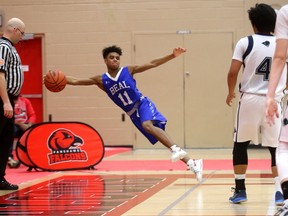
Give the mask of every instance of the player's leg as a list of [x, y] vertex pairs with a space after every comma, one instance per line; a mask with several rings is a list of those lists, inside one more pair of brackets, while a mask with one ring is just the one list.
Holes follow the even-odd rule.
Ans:
[[168, 148], [172, 152], [171, 159], [172, 162], [175, 162], [181, 159], [182, 161], [186, 163], [188, 162], [190, 158], [188, 157], [186, 152], [178, 146], [177, 145], [169, 136], [165, 130], [160, 127], [160, 125], [157, 125], [157, 126], [150, 120], [142, 122], [142, 126], [145, 131], [146, 132], [156, 138], [157, 142], [158, 141]]
[[288, 125], [287, 121], [288, 117], [288, 110], [287, 106], [285, 111], [283, 123], [281, 130], [279, 141], [280, 139], [276, 152], [276, 162], [278, 173], [279, 178], [284, 198], [284, 206], [274, 215], [288, 215]]
[[[145, 112], [145, 109], [142, 107], [145, 107], [145, 103], [144, 105], [141, 105], [141, 110], [138, 110], [130, 116], [130, 118], [133, 123], [140, 132], [149, 140], [151, 144], [155, 144], [159, 141], [172, 152], [171, 160], [176, 161], [182, 158], [183, 159], [187, 154], [187, 153], [175, 144], [165, 131], [166, 119], [162, 117], [157, 116], [158, 121], [156, 123], [151, 121], [151, 115], [152, 114], [148, 115], [150, 111]], [[145, 117], [146, 120], [144, 121], [141, 120], [140, 116]], [[157, 124], [157, 127], [154, 125]]]
[[176, 144], [169, 136], [165, 131], [165, 127], [167, 120], [157, 109], [155, 105], [149, 98], [146, 97], [141, 100], [137, 111], [131, 118], [134, 123], [139, 130], [148, 138], [150, 142], [154, 144], [158, 141], [162, 143], [166, 147], [171, 150], [172, 154], [171, 159], [172, 161], [176, 161], [180, 159], [184, 159], [184, 157], [188, 154], [178, 146]]
[[247, 149], [250, 142], [251, 141], [245, 141], [247, 142], [238, 143], [234, 143], [233, 152], [233, 165], [235, 181], [235, 188], [233, 188], [234, 192], [233, 196], [229, 198], [230, 202], [237, 204], [243, 202], [247, 201], [246, 188], [245, 184], [247, 165], [248, 167], [248, 158]]
[[203, 161], [202, 159], [196, 160], [190, 158], [185, 151], [178, 146], [177, 145], [169, 136], [166, 131], [162, 129], [159, 125], [152, 122], [152, 121], [149, 120], [142, 123], [142, 125], [143, 129], [149, 134], [150, 134], [154, 137], [171, 151], [172, 155], [171, 156], [171, 160], [174, 162], [180, 159], [181, 160], [185, 163], [186, 163], [190, 170], [194, 172], [198, 181], [202, 181], [203, 165]]
[[153, 122], [150, 120], [143, 122], [142, 125], [143, 129], [148, 133], [152, 135], [160, 142], [165, 146], [168, 148], [170, 148], [174, 145], [176, 145], [168, 135], [165, 131], [158, 127], [154, 126]]
[[280, 141], [279, 145], [276, 151], [276, 161], [279, 177], [281, 183], [281, 187], [283, 192], [284, 199], [284, 203], [283, 207], [274, 215], [286, 215], [287, 212], [288, 214], [288, 142], [286, 142]]
[[138, 129], [153, 145], [158, 141], [160, 142], [171, 151], [172, 155], [171, 156], [171, 160], [174, 161], [181, 160], [186, 163], [190, 170], [194, 172], [198, 181], [202, 180], [203, 167], [203, 163], [202, 159], [200, 160], [194, 160], [189, 157], [186, 152], [177, 145], [169, 136], [165, 131], [165, 126], [167, 121], [165, 117], [158, 111], [154, 103], [148, 98], [145, 98], [141, 100], [137, 111], [130, 116], [131, 120]]
[[271, 169], [272, 175], [274, 179], [275, 189], [275, 204], [278, 205], [282, 205], [284, 201], [284, 198], [282, 192], [280, 181], [278, 176], [278, 172], [276, 164], [276, 148], [270, 147], [268, 147], [271, 157]]
[[[284, 200], [281, 187], [276, 164], [276, 148], [278, 147], [279, 143], [279, 136], [281, 129], [282, 122], [282, 118], [275, 118], [274, 124], [272, 126], [268, 125], [265, 118], [263, 116], [261, 135], [262, 133], [262, 146], [268, 147], [271, 157], [271, 169], [272, 175], [274, 179], [275, 189], [275, 204], [278, 205], [282, 205]], [[279, 102], [278, 105], [278, 110], [282, 110]], [[265, 111], [263, 107], [263, 109], [263, 114]]]
[[262, 111], [264, 106], [265, 101], [265, 97], [260, 96], [251, 94], [244, 93], [241, 96], [237, 109], [236, 119], [235, 120], [234, 135], [233, 142], [234, 140], [233, 153], [233, 165], [235, 180], [235, 188], [233, 188], [234, 192], [233, 196], [228, 199], [232, 203], [239, 203], [247, 201], [246, 188], [245, 184], [247, 165], [248, 167], [248, 158], [247, 149], [250, 141], [257, 144], [259, 143], [258, 138], [259, 129], [261, 121], [263, 117]]

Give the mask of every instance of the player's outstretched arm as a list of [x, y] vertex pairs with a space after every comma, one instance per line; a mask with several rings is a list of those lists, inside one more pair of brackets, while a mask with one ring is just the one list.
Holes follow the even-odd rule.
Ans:
[[67, 84], [72, 85], [98, 85], [98, 81], [97, 81], [98, 76], [97, 76], [90, 78], [78, 78], [71, 76], [66, 76], [66, 78]]
[[140, 73], [152, 68], [157, 67], [171, 60], [186, 52], [186, 48], [179, 47], [175, 47], [177, 48], [174, 48], [172, 53], [168, 55], [158, 58], [153, 60], [148, 63], [138, 66], [128, 66], [128, 68], [130, 72], [132, 75], [136, 73]]

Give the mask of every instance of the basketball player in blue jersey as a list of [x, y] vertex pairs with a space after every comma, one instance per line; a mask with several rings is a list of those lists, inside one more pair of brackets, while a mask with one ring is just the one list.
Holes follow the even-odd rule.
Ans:
[[66, 75], [67, 84], [74, 85], [96, 85], [101, 89], [106, 92], [112, 101], [129, 115], [131, 120], [140, 132], [153, 144], [154, 144], [158, 141], [171, 150], [172, 154], [171, 159], [174, 162], [178, 160], [181, 160], [186, 163], [190, 170], [194, 172], [198, 181], [201, 181], [202, 177], [202, 159], [196, 160], [189, 158], [186, 152], [174, 143], [165, 131], [166, 119], [157, 109], [154, 103], [147, 97], [143, 96], [141, 92], [137, 88], [135, 79], [133, 77], [135, 74], [140, 73], [163, 64], [186, 52], [186, 49], [182, 48], [175, 48], [171, 54], [151, 61], [151, 62], [142, 65], [132, 66], [120, 67], [120, 57], [122, 54], [121, 48], [116, 46], [109, 46], [111, 47], [104, 48], [102, 52], [105, 63], [108, 71], [102, 75], [97, 75], [93, 77], [84, 79], [80, 79]]
[[[275, 205], [282, 205], [284, 200], [276, 166], [276, 149], [278, 146], [278, 139], [281, 127], [281, 119], [279, 118], [271, 128], [265, 120], [265, 111], [266, 95], [268, 91], [268, 85], [270, 69], [276, 44], [275, 36], [271, 35], [274, 31], [276, 19], [276, 14], [274, 9], [270, 6], [266, 4], [256, 4], [256, 7], [251, 7], [248, 11], [249, 17], [254, 31], [253, 35], [240, 39], [235, 48], [229, 72], [227, 77], [229, 94], [227, 96], [226, 102], [230, 107], [235, 95], [234, 90], [235, 90], [238, 74], [243, 64], [243, 71], [239, 88], [240, 95], [235, 122], [234, 135], [233, 160], [235, 183], [234, 194], [229, 199], [231, 203], [239, 203], [247, 201], [245, 181], [248, 162], [247, 148], [251, 141], [255, 144], [259, 144], [258, 136], [261, 129], [262, 145], [268, 147], [271, 157], [271, 169], [275, 185]], [[275, 94], [276, 101], [279, 111], [286, 83], [286, 77], [283, 73]]]

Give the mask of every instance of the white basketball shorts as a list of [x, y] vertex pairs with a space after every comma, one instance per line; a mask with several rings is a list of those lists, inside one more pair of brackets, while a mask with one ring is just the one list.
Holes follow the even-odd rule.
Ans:
[[[282, 114], [280, 118], [275, 118], [275, 124], [271, 126], [266, 122], [265, 113], [266, 95], [260, 95], [245, 93], [243, 93], [239, 101], [237, 109], [235, 122], [234, 133], [234, 142], [243, 142], [250, 141], [254, 144], [262, 144], [262, 146], [277, 147], [279, 142], [279, 138], [281, 127], [281, 120]], [[278, 102], [278, 110], [281, 114], [282, 112], [281, 106]], [[261, 140], [258, 139], [261, 137]]]

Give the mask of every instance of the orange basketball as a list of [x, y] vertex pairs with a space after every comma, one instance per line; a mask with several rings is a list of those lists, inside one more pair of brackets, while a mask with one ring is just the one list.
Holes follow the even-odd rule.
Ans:
[[44, 79], [44, 84], [49, 91], [54, 92], [58, 92], [62, 91], [65, 87], [67, 83], [65, 75], [62, 71], [58, 70], [52, 70], [54, 71], [49, 71], [46, 75]]

